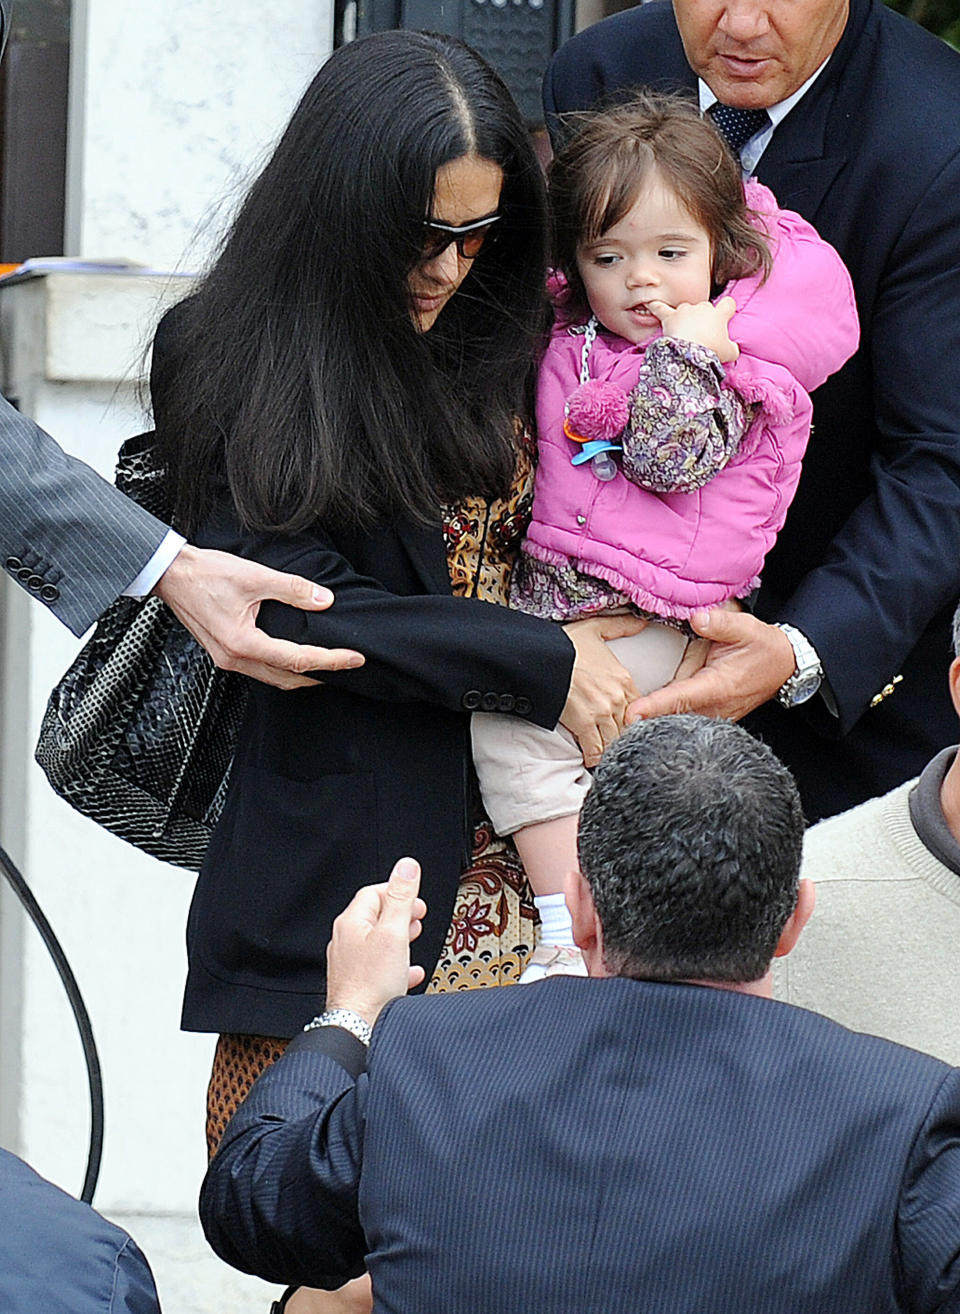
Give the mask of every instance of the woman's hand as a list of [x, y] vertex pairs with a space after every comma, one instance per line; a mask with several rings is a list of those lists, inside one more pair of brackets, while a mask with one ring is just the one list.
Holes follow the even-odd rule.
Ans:
[[639, 696], [629, 673], [607, 648], [605, 640], [637, 634], [645, 628], [647, 620], [631, 615], [608, 615], [567, 623], [562, 627], [574, 646], [576, 653], [569, 691], [560, 721], [578, 740], [587, 767], [596, 766], [606, 747], [615, 741], [624, 728], [627, 706]]
[[729, 322], [736, 310], [736, 303], [732, 297], [724, 296], [715, 305], [708, 301], [697, 303], [682, 303], [676, 307], [671, 307], [668, 303], [656, 300], [648, 302], [648, 307], [660, 320], [665, 336], [696, 343], [713, 351], [722, 363], [734, 362], [739, 356], [739, 346], [730, 339], [728, 330]]

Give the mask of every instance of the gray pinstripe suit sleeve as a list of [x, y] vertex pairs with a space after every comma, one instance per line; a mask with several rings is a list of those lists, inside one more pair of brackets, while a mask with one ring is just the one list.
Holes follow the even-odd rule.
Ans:
[[111, 486], [84, 463], [66, 455], [50, 436], [0, 398], [0, 558], [8, 575], [43, 602], [75, 634], [80, 635], [132, 581], [158, 548], [168, 528]]

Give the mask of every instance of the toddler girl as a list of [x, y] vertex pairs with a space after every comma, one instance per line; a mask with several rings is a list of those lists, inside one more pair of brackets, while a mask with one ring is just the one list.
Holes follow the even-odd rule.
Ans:
[[[810, 393], [857, 349], [858, 326], [851, 282], [841, 260], [799, 215], [778, 209], [770, 192], [756, 181], [741, 182], [739, 167], [712, 125], [685, 100], [650, 96], [589, 116], [551, 165], [556, 321], [539, 375], [537, 407], [539, 460], [532, 521], [511, 584], [511, 606], [558, 622], [626, 610], [650, 619], [642, 633], [610, 642], [640, 695], [673, 679], [692, 632], [686, 620], [695, 611], [749, 596], [795, 491], [811, 421]], [[582, 970], [562, 892], [563, 877], [576, 863], [576, 817], [591, 780], [576, 742], [563, 727], [548, 732], [515, 716], [476, 714], [473, 719], [474, 756], [489, 816], [499, 834], [513, 834], [541, 913], [541, 939], [523, 981], [554, 971]]]

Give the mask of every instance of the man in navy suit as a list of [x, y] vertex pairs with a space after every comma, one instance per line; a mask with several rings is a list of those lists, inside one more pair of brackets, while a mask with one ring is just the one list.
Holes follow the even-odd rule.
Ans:
[[860, 351], [814, 397], [814, 430], [794, 504], [764, 571], [755, 617], [717, 612], [701, 629], [718, 643], [701, 675], [640, 701], [643, 716], [686, 709], [737, 718], [744, 716], [795, 773], [810, 820], [839, 812], [915, 776], [936, 752], [953, 741], [955, 723], [940, 673], [950, 651], [950, 618], [960, 592], [960, 54], [876, 0], [673, 0], [655, 0], [606, 19], [574, 37], [555, 56], [543, 84], [546, 115], [586, 108], [642, 84], [685, 91], [710, 113], [715, 101], [738, 110], [769, 109], [768, 119], [742, 125], [741, 166], [773, 190], [781, 205], [801, 212], [842, 255], [853, 277], [862, 330]]
[[260, 1079], [228, 1128], [204, 1184], [200, 1210], [208, 1238], [226, 1261], [271, 1279], [333, 1288], [369, 1267], [375, 1310], [395, 1314], [746, 1314], [883, 1314], [960, 1311], [960, 1069], [770, 999], [770, 961], [791, 950], [812, 907], [813, 888], [797, 879], [804, 821], [793, 779], [767, 748], [732, 723], [677, 715], [635, 725], [606, 753], [582, 812], [579, 873], [570, 874], [566, 892], [590, 978], [554, 977], [529, 986], [397, 999], [412, 979], [408, 943], [423, 919], [415, 862], [401, 859], [387, 884], [363, 889], [335, 924], [330, 948], [327, 1009]]

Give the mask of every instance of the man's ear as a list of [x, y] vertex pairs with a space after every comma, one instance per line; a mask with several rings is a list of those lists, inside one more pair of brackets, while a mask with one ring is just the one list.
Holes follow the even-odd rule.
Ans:
[[564, 882], [564, 895], [571, 918], [574, 941], [583, 953], [591, 975], [598, 975], [603, 953], [602, 930], [588, 882], [577, 868], [567, 873]]
[[955, 709], [960, 717], [960, 658], [957, 658], [951, 663], [948, 674], [948, 679], [950, 695]]
[[806, 878], [800, 879], [796, 907], [784, 927], [773, 956], [780, 957], [787, 955], [794, 947], [802, 931], [814, 910], [816, 898], [815, 886], [812, 880]]

